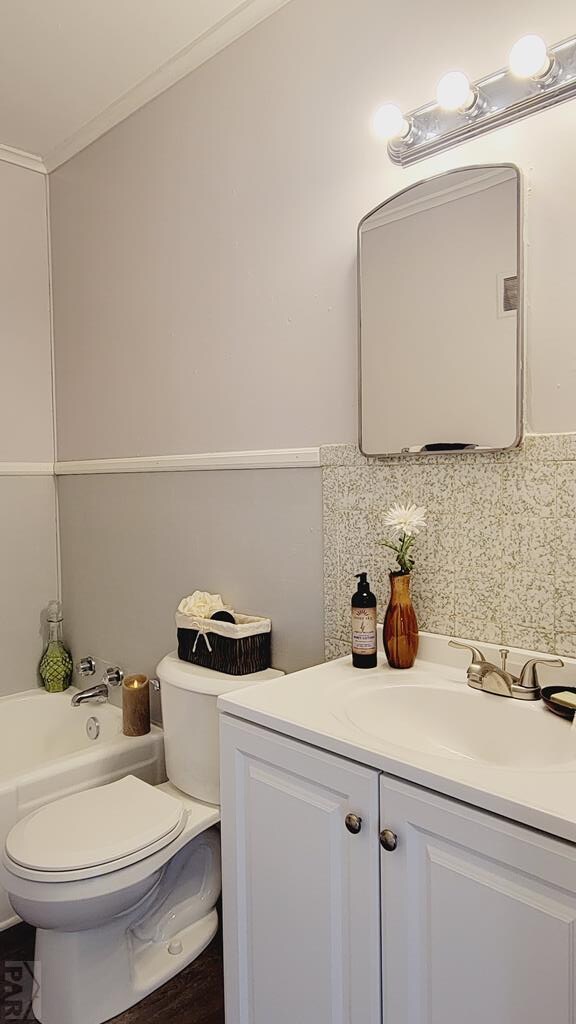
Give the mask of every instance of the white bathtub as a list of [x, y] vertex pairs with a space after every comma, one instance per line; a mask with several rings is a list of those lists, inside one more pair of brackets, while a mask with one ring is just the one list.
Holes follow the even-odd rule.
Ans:
[[[135, 739], [123, 736], [121, 710], [109, 704], [88, 702], [77, 707], [71, 707], [71, 699], [76, 690], [71, 688], [61, 694], [48, 694], [45, 690], [37, 689], [0, 698], [0, 842], [2, 850], [8, 832], [15, 822], [38, 807], [61, 796], [114, 781], [130, 773], [154, 785], [165, 781], [163, 731], [154, 725], [150, 734]], [[0, 886], [0, 931], [18, 922], [4, 891]], [[90, 739], [86, 731], [89, 718], [96, 718], [100, 732], [96, 739]]]

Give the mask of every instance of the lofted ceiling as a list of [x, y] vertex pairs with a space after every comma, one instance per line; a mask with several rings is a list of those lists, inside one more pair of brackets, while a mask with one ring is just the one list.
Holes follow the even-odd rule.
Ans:
[[2, 0], [0, 43], [0, 149], [4, 158], [51, 170], [265, 18], [289, 0], [97, 0]]

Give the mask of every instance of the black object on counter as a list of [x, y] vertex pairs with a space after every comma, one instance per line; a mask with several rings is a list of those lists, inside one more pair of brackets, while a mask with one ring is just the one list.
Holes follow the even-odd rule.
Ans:
[[554, 693], [567, 692], [576, 693], [576, 687], [563, 685], [546, 685], [541, 688], [541, 696], [547, 708], [554, 713], [571, 721], [574, 719], [575, 709], [558, 703], [553, 700]]

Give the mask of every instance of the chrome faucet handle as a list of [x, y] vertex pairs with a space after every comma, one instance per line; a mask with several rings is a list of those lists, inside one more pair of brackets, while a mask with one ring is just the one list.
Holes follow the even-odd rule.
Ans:
[[523, 667], [518, 680], [519, 686], [529, 689], [539, 689], [540, 687], [538, 679], [537, 666], [543, 664], [558, 667], [564, 667], [564, 662], [560, 659], [550, 659], [536, 658], [528, 661]]
[[448, 641], [448, 646], [455, 648], [469, 651], [472, 655], [472, 663], [475, 664], [486, 662], [486, 658], [479, 648], [452, 640]]
[[108, 667], [105, 672], [103, 678], [103, 682], [104, 682], [111, 686], [118, 686], [123, 682], [124, 676], [124, 672], [120, 667], [116, 666], [117, 667]]
[[77, 673], [83, 677], [87, 677], [95, 674], [96, 670], [95, 658], [88, 656], [80, 660], [77, 665]]

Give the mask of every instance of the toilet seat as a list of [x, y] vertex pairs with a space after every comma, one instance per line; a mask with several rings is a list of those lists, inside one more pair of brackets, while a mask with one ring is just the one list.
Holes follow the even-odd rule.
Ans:
[[184, 830], [188, 813], [181, 800], [132, 776], [128, 776], [114, 783], [62, 798], [42, 807], [17, 823], [6, 840], [5, 857], [10, 871], [19, 877], [33, 880], [59, 882], [81, 880], [110, 873], [145, 859], [172, 843]]
[[[138, 891], [142, 885], [145, 891], [149, 881], [158, 872], [163, 871], [172, 858], [194, 838], [218, 823], [220, 819], [219, 808], [204, 805], [182, 794], [170, 783], [165, 783], [156, 788], [182, 803], [185, 811], [185, 822], [181, 832], [170, 843], [155, 851], [151, 849], [144, 851], [146, 855], [130, 864], [115, 861], [107, 873], [96, 868], [91, 875], [75, 878], [72, 873], [65, 873], [34, 871], [19, 866], [8, 857], [6, 849], [0, 861], [0, 882], [9, 892], [20, 900], [33, 902], [36, 908], [43, 907], [48, 919], [52, 919], [57, 908], [63, 908], [69, 923], [70, 912], [74, 905], [84, 904], [94, 907], [100, 900], [109, 901], [116, 909], [119, 901], [128, 890]], [[36, 927], [50, 927], [44, 923]]]

